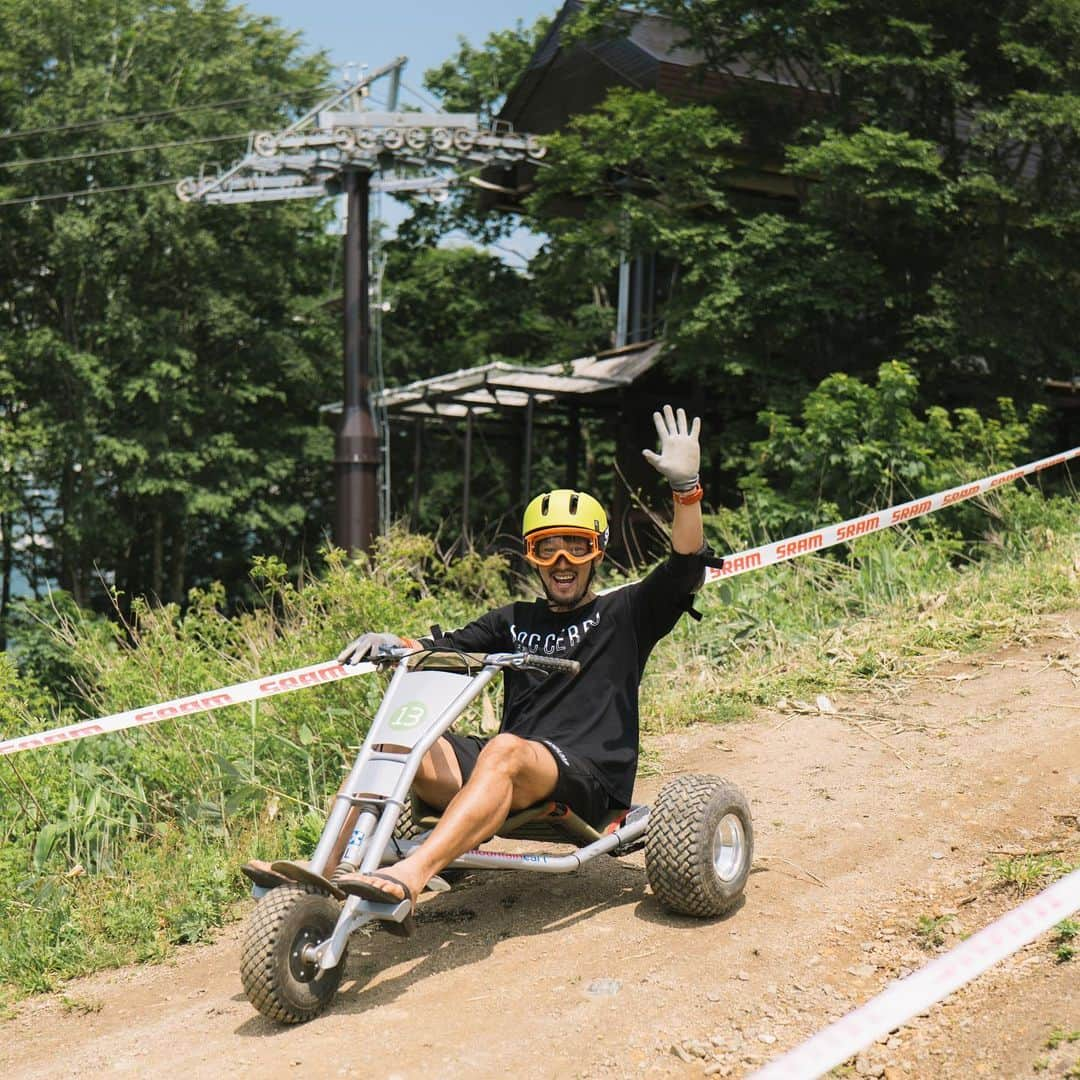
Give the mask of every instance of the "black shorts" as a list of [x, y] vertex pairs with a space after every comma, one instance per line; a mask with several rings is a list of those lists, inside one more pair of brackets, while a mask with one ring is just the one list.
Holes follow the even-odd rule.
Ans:
[[[558, 771], [556, 786], [548, 798], [566, 805], [576, 814], [595, 828], [602, 827], [613, 810], [619, 808], [590, 768], [579, 756], [566, 752], [549, 740], [533, 740], [546, 747], [555, 759]], [[468, 782], [480, 753], [491, 737], [448, 732], [443, 737], [449, 741], [455, 753], [464, 782]]]

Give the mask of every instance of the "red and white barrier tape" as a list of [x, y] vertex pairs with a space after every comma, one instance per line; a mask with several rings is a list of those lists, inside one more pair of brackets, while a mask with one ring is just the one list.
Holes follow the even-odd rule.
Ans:
[[[364, 664], [348, 667], [331, 661], [230, 686], [39, 733], [0, 741], [0, 756], [153, 723], [166, 718], [211, 711], [229, 705], [269, 697], [329, 681], [339, 680], [374, 671], [374, 665]], [[722, 568], [709, 570], [706, 583], [727, 579], [738, 574], [772, 565], [908, 521], [946, 506], [953, 505], [1017, 479], [1066, 462], [1080, 455], [1080, 446], [1066, 452], [948, 490], [790, 538], [725, 556]]]
[[785, 561], [894, 526], [946, 507], [957, 504], [1021, 478], [1067, 462], [1080, 455], [1080, 446], [1063, 453], [921, 498], [772, 543], [725, 556], [723, 567], [709, 570], [706, 583], [720, 580]]
[[1042, 933], [1080, 909], [1080, 870], [1076, 870], [913, 974], [890, 985], [886, 990], [752, 1075], [751, 1080], [808, 1080], [822, 1075], [970, 981], [1007, 956], [1019, 950]]
[[38, 734], [13, 738], [0, 742], [0, 755], [83, 739], [87, 737], [149, 724], [165, 719], [211, 711], [230, 705], [266, 698], [308, 687], [349, 678], [374, 671], [374, 664], [365, 663], [347, 667], [339, 663], [330, 662], [310, 666], [221, 688], [46, 731]]

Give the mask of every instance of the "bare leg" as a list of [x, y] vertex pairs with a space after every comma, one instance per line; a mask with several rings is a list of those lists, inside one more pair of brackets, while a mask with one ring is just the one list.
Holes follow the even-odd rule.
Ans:
[[413, 789], [421, 800], [428, 805], [440, 811], [445, 810], [451, 801], [463, 786], [463, 779], [457, 757], [451, 745], [446, 739], [440, 738], [425, 756], [413, 782]]
[[[484, 748], [468, 781], [449, 802], [439, 823], [420, 847], [391, 868], [392, 875], [411, 889], [417, 897], [431, 877], [461, 854], [492, 836], [511, 811], [525, 808], [543, 799], [553, 791], [558, 777], [555, 759], [543, 744], [502, 733], [492, 739]], [[392, 883], [379, 880], [379, 887], [396, 890]], [[350, 875], [338, 882], [344, 885], [349, 878], [361, 878], [365, 875]]]
[[[440, 738], [424, 758], [414, 780], [413, 789], [422, 801], [429, 806], [442, 811], [462, 788], [463, 779], [456, 755], [448, 741]], [[359, 816], [360, 806], [352, 806], [322, 872], [325, 877], [330, 877], [337, 868]], [[253, 859], [244, 865], [258, 877], [250, 876], [258, 884], [272, 878], [279, 884], [291, 880], [272, 871], [270, 861]], [[378, 749], [407, 753], [409, 748], [393, 745], [384, 745]], [[346, 777], [337, 794], [346, 794]]]

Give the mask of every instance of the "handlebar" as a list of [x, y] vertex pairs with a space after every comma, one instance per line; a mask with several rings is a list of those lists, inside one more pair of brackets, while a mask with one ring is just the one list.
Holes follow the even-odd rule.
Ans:
[[566, 658], [518, 652], [490, 653], [486, 654], [462, 653], [456, 650], [437, 647], [418, 650], [408, 647], [383, 646], [379, 647], [377, 654], [371, 659], [378, 664], [390, 664], [418, 657], [418, 653], [428, 654], [432, 658], [440, 654], [473, 664], [477, 667], [492, 666], [503, 668], [511, 667], [521, 669], [526, 668], [575, 676], [580, 672], [580, 662]]
[[523, 656], [519, 666], [523, 667], [562, 673], [575, 676], [579, 673], [581, 665], [579, 661], [551, 656], [547, 656], [532, 654], [518, 654]]

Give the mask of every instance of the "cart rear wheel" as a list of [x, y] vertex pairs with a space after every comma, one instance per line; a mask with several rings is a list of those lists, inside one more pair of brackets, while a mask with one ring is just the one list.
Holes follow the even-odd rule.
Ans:
[[337, 990], [344, 972], [347, 953], [336, 968], [324, 972], [302, 956], [307, 945], [317, 945], [331, 935], [341, 911], [337, 902], [313, 886], [290, 884], [274, 888], [258, 903], [249, 921], [242, 943], [241, 976], [245, 994], [254, 1007], [271, 1019], [284, 1023], [300, 1023], [314, 1018], [329, 1004]]
[[752, 864], [753, 830], [748, 801], [734, 784], [714, 776], [689, 775], [678, 777], [663, 786], [650, 813], [645, 849], [647, 879], [661, 905], [672, 912], [700, 917], [718, 916], [731, 909], [741, 896]]

